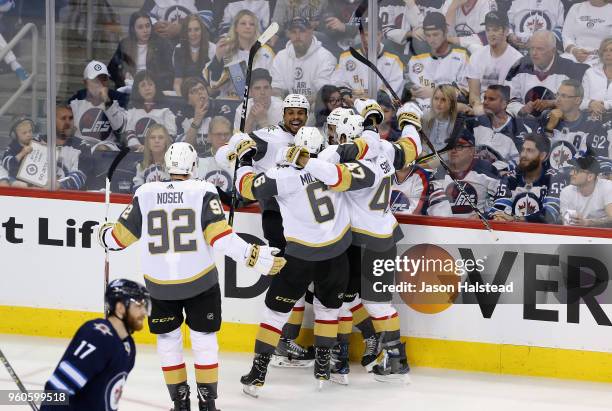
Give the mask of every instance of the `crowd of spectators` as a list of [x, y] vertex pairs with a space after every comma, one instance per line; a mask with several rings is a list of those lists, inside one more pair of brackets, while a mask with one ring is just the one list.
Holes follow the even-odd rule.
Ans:
[[[489, 219], [589, 226], [609, 226], [612, 219], [612, 4], [604, 0], [383, 0], [380, 4], [376, 37], [377, 66], [397, 94], [417, 102], [424, 111], [423, 130], [437, 150], [442, 150], [454, 177], [463, 186], [461, 191], [432, 156], [397, 172], [390, 205], [395, 213], [477, 218], [463, 192]], [[200, 156], [198, 176], [213, 182], [226, 193], [231, 187], [232, 172], [215, 162], [214, 153], [239, 128], [248, 52], [262, 31], [274, 20], [282, 29], [255, 55], [245, 126], [246, 133], [278, 123], [282, 116], [282, 98], [289, 93], [303, 94], [311, 102], [308, 123], [327, 131], [327, 115], [336, 107], [351, 107], [354, 100], [375, 93], [386, 117], [379, 129], [382, 138], [392, 141], [400, 136], [395, 117], [395, 102], [382, 81], [370, 86], [368, 69], [347, 51], [349, 47], [369, 53], [367, 15], [362, 34], [354, 14], [357, 2], [346, 0], [244, 0], [219, 2], [207, 0], [146, 0], [141, 9], [130, 15], [126, 38], [120, 41], [108, 64], [94, 59], [83, 68], [83, 88], [57, 106], [58, 184], [63, 189], [96, 190], [103, 188], [103, 175], [115, 152], [125, 145], [132, 151], [122, 163], [113, 190], [131, 193], [144, 182], [167, 179], [162, 153], [174, 140], [192, 143]], [[34, 143], [45, 144], [47, 137], [38, 133], [33, 120], [20, 116], [11, 124], [9, 146], [1, 158], [0, 185], [33, 186], [21, 177]], [[5, 60], [21, 79], [28, 77], [15, 66], [15, 56], [8, 53]]]

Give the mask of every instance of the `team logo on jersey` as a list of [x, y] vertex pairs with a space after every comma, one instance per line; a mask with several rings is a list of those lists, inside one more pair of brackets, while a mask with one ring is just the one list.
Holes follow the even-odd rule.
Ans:
[[540, 211], [540, 204], [536, 195], [530, 192], [525, 192], [517, 195], [514, 200], [512, 208], [514, 215], [524, 217], [536, 213]]
[[105, 396], [106, 406], [105, 410], [118, 410], [119, 401], [122, 395], [124, 385], [125, 385], [128, 373], [124, 372], [121, 372], [114, 377], [108, 384], [106, 388]]
[[82, 115], [79, 121], [79, 129], [82, 135], [88, 137], [97, 139], [101, 141], [107, 139], [111, 133], [111, 125], [104, 111], [98, 108], [90, 108]]
[[192, 14], [192, 10], [183, 6], [177, 5], [167, 9], [164, 15], [164, 19], [169, 22], [177, 22], [187, 17]]
[[95, 323], [94, 325], [94, 329], [100, 332], [104, 335], [107, 335], [112, 336], [112, 333], [110, 329], [106, 324], [102, 323]]
[[557, 170], [567, 165], [567, 162], [575, 156], [576, 150], [574, 146], [568, 142], [564, 141], [560, 141], [555, 143], [551, 149], [550, 160], [549, 160], [551, 167]]
[[445, 191], [449, 200], [453, 214], [469, 214], [473, 211], [469, 201], [470, 200], [476, 207], [478, 203], [478, 195], [476, 190], [473, 185], [465, 181], [461, 181], [460, 183], [463, 189], [469, 198], [469, 200], [460, 192], [458, 186], [453, 182], [448, 185]]
[[521, 21], [519, 25], [520, 31], [533, 33], [540, 30], [551, 30], [552, 26], [550, 19], [543, 11], [537, 10], [533, 10], [524, 16]]
[[[526, 103], [531, 102], [537, 100], [555, 100], [555, 93], [549, 89], [543, 86], [537, 86], [530, 89], [526, 92], [524, 100]], [[537, 78], [543, 81], [548, 75], [542, 75]]]
[[144, 172], [144, 176], [145, 182], [165, 181], [169, 181], [169, 175], [161, 165], [153, 164], [147, 168]]
[[143, 141], [149, 128], [157, 123], [155, 120], [149, 117], [143, 117], [137, 121], [134, 130], [138, 138], [142, 141]]
[[218, 170], [214, 170], [207, 173], [204, 178], [205, 180], [222, 189], [226, 192], [231, 186], [231, 178], [229, 174], [223, 170], [219, 169]]
[[208, 321], [209, 320], [213, 320], [214, 318], [214, 313], [207, 313], [206, 317]]
[[303, 77], [303, 71], [301, 67], [296, 67], [295, 70], [294, 75], [294, 79], [297, 80], [301, 80]]
[[349, 71], [354, 71], [356, 69], [356, 65], [354, 61], [350, 60], [349, 59], [346, 63], [346, 70]]
[[455, 26], [455, 31], [458, 37], [467, 37], [473, 35], [471, 34], [476, 34], [472, 28], [467, 24], [463, 23], [462, 23]]
[[130, 355], [131, 351], [131, 344], [130, 346], [129, 342], [125, 342], [123, 343], [127, 354]]
[[422, 63], [416, 63], [413, 67], [412, 71], [416, 74], [420, 74], [424, 69], [424, 67]]
[[390, 201], [391, 205], [391, 211], [395, 213], [396, 212], [407, 212], [410, 207], [410, 201], [408, 197], [402, 191], [396, 190], [391, 191], [391, 197]]

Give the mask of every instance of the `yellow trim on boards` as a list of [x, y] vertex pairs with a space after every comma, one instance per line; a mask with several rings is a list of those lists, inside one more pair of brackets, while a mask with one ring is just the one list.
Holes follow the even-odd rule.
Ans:
[[[410, 337], [401, 337], [407, 344], [408, 357], [411, 365], [416, 366], [519, 375], [548, 377], [603, 382], [612, 382], [612, 354], [608, 353], [554, 348], [444, 340]], [[78, 327], [85, 321], [101, 317], [102, 313], [28, 307], [0, 306], [0, 333], [49, 337], [72, 338]], [[225, 351], [252, 352], [258, 328], [258, 324], [224, 323], [218, 336], [220, 347]], [[363, 341], [357, 332], [351, 335], [351, 358], [358, 359], [363, 351]], [[145, 330], [134, 334], [137, 343], [155, 344], [155, 335], [150, 334], [145, 323]], [[311, 329], [303, 329], [298, 340], [312, 344], [313, 338]], [[184, 340], [188, 348], [190, 339], [186, 336]]]

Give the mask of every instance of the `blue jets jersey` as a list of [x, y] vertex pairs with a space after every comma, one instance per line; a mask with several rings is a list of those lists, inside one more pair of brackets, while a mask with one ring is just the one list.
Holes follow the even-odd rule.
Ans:
[[45, 390], [58, 390], [68, 392], [69, 396], [69, 406], [43, 405], [39, 411], [81, 410], [96, 411], [113, 411], [118, 410], [118, 403], [128, 376], [135, 363], [135, 345], [131, 335], [121, 340], [114, 329], [110, 322], [104, 319], [96, 319], [84, 323], [76, 333], [52, 375], [45, 385]]

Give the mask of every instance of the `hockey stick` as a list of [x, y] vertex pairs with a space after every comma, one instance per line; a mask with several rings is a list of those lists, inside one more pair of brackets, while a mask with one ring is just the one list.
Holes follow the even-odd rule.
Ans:
[[[250, 88], [250, 84], [252, 67], [255, 56], [259, 49], [266, 43], [279, 31], [279, 23], [273, 22], [260, 36], [250, 49], [245, 79], [245, 87], [242, 104], [240, 124], [240, 131], [244, 133], [247, 112], [247, 108]], [[233, 224], [235, 209], [237, 205], [238, 199], [237, 191], [235, 187], [235, 181], [237, 176], [238, 164], [238, 160], [236, 157], [232, 182], [231, 201], [228, 222], [231, 227]]]
[[[477, 215], [485, 227], [494, 237], [496, 242], [499, 240], [492, 229], [487, 218], [483, 214], [477, 207], [467, 193], [462, 185], [453, 177], [451, 169], [442, 158], [439, 153], [424, 132], [420, 131], [423, 140], [433, 153], [433, 156], [436, 156], [448, 175], [454, 183], [461, 194], [466, 200], [471, 208]], [[366, 58], [351, 47], [350, 52], [353, 57], [373, 70], [385, 85], [394, 98], [394, 104], [397, 106], [401, 101], [393, 89], [388, 82], [375, 65]]]
[[[6, 357], [0, 349], [0, 362], [2, 362], [7, 370], [7, 371], [21, 392], [28, 397], [28, 392], [27, 390], [8, 361]], [[33, 401], [28, 400], [27, 402], [34, 411], [38, 411], [38, 407], [36, 405]]]
[[[415, 161], [417, 164], [426, 162], [430, 160], [432, 158], [436, 156], [436, 153], [429, 153], [431, 154], [424, 155], [420, 157], [418, 157]], [[451, 150], [452, 148], [448, 146], [447, 146], [443, 148], [439, 150], [438, 149], [438, 154], [443, 154]]]
[[[110, 184], [114, 173], [120, 161], [128, 154], [129, 150], [125, 145], [117, 155], [114, 159], [109, 168], [105, 182], [105, 223], [108, 222], [108, 218], [110, 203]], [[109, 279], [109, 253], [108, 249], [105, 249], [104, 276], [104, 293], [108, 285]]]

